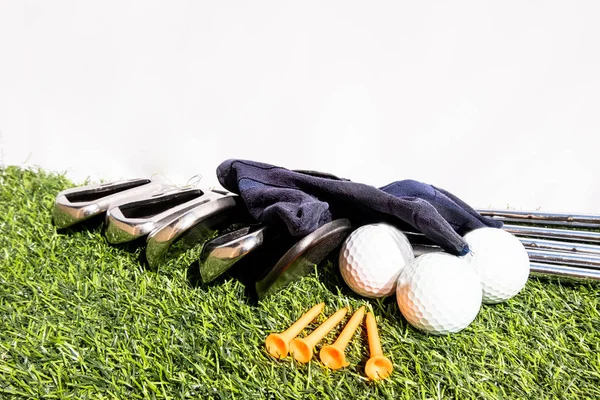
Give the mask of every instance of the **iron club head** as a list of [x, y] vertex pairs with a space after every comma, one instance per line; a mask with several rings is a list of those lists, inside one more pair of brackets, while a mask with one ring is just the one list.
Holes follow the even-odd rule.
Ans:
[[249, 226], [224, 234], [213, 239], [205, 244], [199, 262], [199, 271], [203, 283], [207, 283], [212, 281], [224, 273], [240, 260], [262, 245], [266, 239], [268, 228], [263, 225], [257, 225], [253, 226]]
[[207, 202], [223, 197], [223, 195], [209, 190], [204, 191], [199, 189], [186, 188], [184, 189], [176, 189], [154, 196], [150, 196], [109, 208], [106, 215], [106, 228], [105, 235], [109, 243], [115, 244], [132, 241], [147, 235], [156, 229], [169, 223], [191, 209]]
[[177, 216], [150, 233], [148, 236], [146, 244], [146, 259], [151, 267], [157, 267], [164, 260], [165, 256], [173, 244], [178, 240], [192, 242], [191, 244], [201, 243], [214, 230], [232, 220], [235, 215], [239, 213], [240, 209], [237, 196], [212, 193], [213, 197], [219, 196], [208, 201], [198, 205]]
[[132, 201], [137, 198], [151, 196], [163, 192], [171, 187], [160, 183], [151, 181], [150, 179], [131, 179], [102, 184], [96, 184], [72, 188], [62, 191], [57, 195], [53, 209], [53, 219], [56, 226], [60, 229], [65, 228], [103, 214], [111, 207], [127, 202]]
[[269, 271], [264, 278], [256, 282], [255, 286], [258, 297], [262, 299], [279, 291], [288, 284], [301, 278], [309, 273], [315, 265], [319, 263], [332, 251], [340, 245], [343, 240], [347, 237], [351, 230], [351, 225], [348, 219], [337, 219], [322, 226], [310, 234], [304, 237], [289, 249]]

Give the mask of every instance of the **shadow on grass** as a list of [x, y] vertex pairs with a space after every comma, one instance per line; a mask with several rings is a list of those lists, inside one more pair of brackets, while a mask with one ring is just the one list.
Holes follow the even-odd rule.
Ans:
[[244, 288], [244, 299], [249, 306], [257, 306], [258, 304], [259, 298], [255, 288], [255, 281], [251, 278], [236, 269], [232, 268], [210, 282], [203, 282], [200, 270], [201, 261], [195, 259], [187, 268], [187, 278], [190, 288], [208, 288], [222, 286], [227, 280], [234, 279], [241, 283]]
[[[338, 262], [339, 249], [337, 249], [328, 255], [328, 256], [320, 265], [318, 272], [319, 278], [328, 291], [337, 296], [340, 295], [358, 301], [366, 302], [370, 306], [368, 311], [372, 311], [378, 318], [384, 319], [391, 324], [401, 327], [402, 330], [409, 329], [414, 333], [422, 333], [411, 326], [402, 315], [397, 304], [395, 293], [390, 296], [383, 298], [366, 298], [354, 292], [345, 282], [339, 270], [339, 260]], [[369, 357], [367, 352], [361, 366], [364, 367]], [[366, 329], [364, 331], [366, 336]]]
[[232, 278], [240, 282], [244, 287], [244, 294], [248, 304], [254, 306], [258, 305], [259, 297], [255, 286], [257, 279], [257, 269], [253, 261], [254, 258], [249, 255], [239, 261], [217, 278], [209, 282], [203, 282], [200, 269], [202, 265], [201, 260], [196, 260], [189, 264], [187, 271], [188, 284], [193, 288], [201, 287], [206, 288], [215, 287], [221, 285], [227, 280]]
[[340, 247], [338, 247], [327, 256], [319, 265], [317, 270], [319, 278], [325, 287], [333, 294], [339, 294], [358, 300], [364, 298], [352, 291], [344, 281], [339, 270], [338, 262]]
[[68, 227], [64, 228], [56, 228], [56, 232], [60, 235], [69, 235], [67, 236], [75, 235], [81, 233], [85, 231], [95, 231], [102, 232], [104, 228], [104, 222], [105, 214], [101, 214], [80, 222]]
[[[59, 235], [74, 236], [86, 232], [101, 234], [104, 239], [110, 246], [124, 251], [131, 254], [134, 254], [140, 250], [145, 244], [146, 237], [139, 238], [133, 241], [117, 244], [111, 244], [106, 241], [105, 232], [105, 215], [102, 214], [76, 224], [66, 228], [56, 230]], [[140, 257], [139, 260], [145, 262], [145, 259]]]
[[[298, 239], [283, 235], [270, 238], [269, 242], [245, 256], [234, 264], [218, 278], [205, 284], [202, 280], [201, 269], [203, 266], [201, 261], [194, 261], [188, 267], [188, 281], [191, 287], [209, 287], [221, 284], [225, 280], [233, 278], [240, 282], [244, 286], [246, 297], [251, 304], [257, 305], [259, 300], [259, 295], [256, 289], [256, 283], [261, 280], [277, 265], [280, 260], [296, 243]], [[319, 264], [324, 265], [330, 264], [330, 262], [324, 261]], [[334, 251], [329, 254], [337, 254], [337, 251]], [[351, 290], [346, 293], [352, 295]], [[336, 290], [328, 289], [334, 292]]]
[[204, 267], [200, 261], [195, 261], [188, 266], [188, 278], [189, 282], [192, 287], [217, 285], [227, 279], [233, 278], [239, 281], [245, 287], [245, 294], [250, 304], [257, 305], [259, 300], [259, 296], [256, 289], [256, 283], [265, 277], [278, 262], [287, 251], [296, 243], [297, 239], [284, 234], [276, 234], [269, 237], [269, 240], [262, 245], [246, 255], [236, 262], [218, 278], [208, 283], [203, 283], [200, 269]]
[[332, 294], [338, 294], [357, 300], [366, 300], [372, 305], [377, 304], [377, 309], [390, 308], [396, 305], [395, 294], [382, 299], [373, 299], [364, 297], [356, 293], [345, 283], [339, 270], [339, 263], [338, 258], [339, 252], [339, 248], [328, 255], [328, 257], [320, 264], [319, 273], [319, 277], [323, 283], [323, 284]]
[[[546, 284], [551, 284], [574, 290], [579, 290], [582, 284], [582, 283], [597, 284], [599, 281], [581, 279], [557, 276], [532, 275], [528, 278], [531, 280], [535, 280], [541, 283]], [[600, 285], [596, 286], [600, 287]]]

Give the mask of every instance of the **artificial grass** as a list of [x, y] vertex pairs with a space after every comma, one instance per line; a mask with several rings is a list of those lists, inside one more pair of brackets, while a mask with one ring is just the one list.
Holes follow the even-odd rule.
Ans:
[[[344, 285], [333, 261], [316, 267], [314, 273], [264, 301], [258, 302], [249, 297], [243, 283], [232, 275], [206, 286], [192, 284], [190, 265], [198, 251], [188, 251], [155, 272], [140, 261], [141, 247], [117, 247], [107, 244], [99, 226], [57, 232], [51, 221], [50, 211], [57, 192], [74, 185], [61, 175], [9, 167], [0, 170], [0, 398], [289, 398], [300, 399], [421, 398], [600, 398], [600, 336], [599, 285], [530, 279], [525, 289], [515, 298], [501, 305], [484, 306], [473, 324], [458, 334], [440, 337], [427, 335], [415, 330], [404, 321], [393, 298], [382, 301], [367, 300], [352, 294]], [[349, 367], [335, 372], [324, 368], [317, 359], [303, 366], [290, 359], [272, 360], [263, 347], [267, 334], [283, 330], [311, 306], [325, 300], [325, 315], [343, 306], [358, 307], [364, 304], [376, 314], [384, 352], [393, 361], [395, 370], [390, 379], [375, 383], [367, 381], [363, 371], [369, 353], [364, 331], [357, 333], [348, 350]], [[337, 334], [333, 332], [322, 343], [331, 343]]]

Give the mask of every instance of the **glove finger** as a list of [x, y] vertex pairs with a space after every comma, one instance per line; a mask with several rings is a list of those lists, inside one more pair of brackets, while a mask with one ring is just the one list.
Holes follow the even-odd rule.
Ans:
[[434, 206], [425, 200], [418, 198], [406, 198], [403, 200], [409, 200], [415, 204], [412, 223], [406, 220], [429, 239], [451, 253], [460, 256], [468, 254], [469, 250], [468, 245], [461, 235], [459, 235], [446, 219], [442, 216]]
[[488, 226], [498, 227], [497, 221], [482, 216], [473, 209], [467, 204], [454, 195], [444, 190], [425, 183], [412, 180], [404, 180], [391, 183], [381, 188], [381, 190], [396, 197], [401, 198], [413, 197], [428, 201], [453, 228], [458, 234], [462, 235], [472, 230]]
[[445, 190], [440, 188], [434, 187], [434, 189], [438, 191], [451, 200], [455, 203], [467, 213], [481, 222], [485, 226], [474, 226], [471, 230], [486, 226], [487, 227], [501, 228], [504, 224], [500, 221], [498, 221], [488, 217], [483, 216], [470, 206], [459, 198], [451, 193]]

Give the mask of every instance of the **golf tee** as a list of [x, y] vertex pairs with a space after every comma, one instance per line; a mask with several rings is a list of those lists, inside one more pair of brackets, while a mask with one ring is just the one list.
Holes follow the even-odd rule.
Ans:
[[375, 357], [383, 355], [381, 347], [380, 340], [377, 327], [375, 318], [372, 313], [367, 313], [366, 322], [367, 331], [369, 347], [370, 351], [370, 358]]
[[390, 360], [386, 357], [383, 354], [375, 318], [372, 313], [367, 313], [366, 320], [367, 333], [370, 352], [370, 357], [365, 367], [365, 372], [368, 378], [372, 380], [384, 379], [390, 375], [393, 370], [393, 366]]
[[265, 342], [267, 350], [274, 358], [282, 358], [287, 356], [290, 342], [295, 337], [312, 321], [316, 318], [316, 316], [323, 310], [325, 303], [319, 303], [311, 308], [311, 309], [302, 315], [299, 319], [283, 332], [270, 334], [267, 338]]
[[326, 366], [333, 369], [338, 369], [349, 365], [345, 358], [344, 351], [362, 320], [364, 316], [365, 307], [363, 306], [357, 310], [348, 322], [343, 330], [338, 337], [334, 344], [323, 347], [320, 352], [320, 358], [322, 363]]
[[304, 338], [295, 338], [290, 344], [290, 351], [295, 359], [299, 362], [306, 363], [311, 360], [314, 350], [314, 348], [318, 342], [330, 332], [343, 318], [347, 312], [347, 308], [342, 308], [331, 316], [309, 335]]

